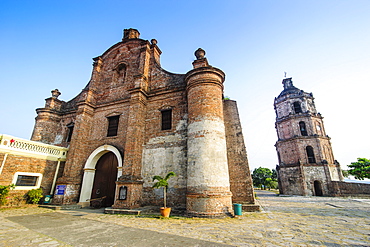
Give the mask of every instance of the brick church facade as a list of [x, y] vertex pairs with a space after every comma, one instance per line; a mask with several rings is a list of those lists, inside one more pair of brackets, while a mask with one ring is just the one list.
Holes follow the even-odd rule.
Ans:
[[88, 205], [90, 199], [106, 197], [104, 206], [116, 208], [135, 208], [147, 205], [162, 205], [163, 197], [161, 190], [152, 189], [152, 176], [157, 175], [163, 176], [172, 170], [178, 175], [171, 179], [168, 194], [168, 206], [185, 208], [189, 216], [214, 217], [226, 215], [232, 210], [232, 203], [254, 204], [254, 195], [248, 162], [236, 102], [223, 99], [224, 72], [208, 64], [204, 50], [200, 49], [196, 51], [192, 70], [185, 74], [173, 74], [161, 68], [160, 61], [161, 52], [155, 39], [148, 41], [139, 38], [139, 32], [134, 29], [125, 29], [122, 41], [114, 45], [94, 59], [91, 79], [85, 88], [76, 97], [69, 101], [58, 100], [60, 93], [57, 89], [52, 91], [52, 97], [46, 99], [45, 107], [37, 109], [36, 121], [31, 140], [69, 148], [62, 176], [57, 179], [56, 184], [65, 188], [62, 194], [54, 196], [54, 203]]

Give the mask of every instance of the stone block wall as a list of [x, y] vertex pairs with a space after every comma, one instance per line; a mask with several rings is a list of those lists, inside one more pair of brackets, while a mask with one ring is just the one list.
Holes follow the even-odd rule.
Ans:
[[314, 164], [312, 165], [306, 164], [302, 166], [303, 168], [305, 184], [305, 193], [304, 195], [310, 196], [315, 195], [314, 188], [314, 181], [319, 181], [321, 185], [322, 189], [323, 195], [329, 195], [330, 193], [329, 189], [330, 183], [330, 179], [328, 179], [328, 176], [327, 171], [324, 166], [320, 165], [316, 165]]
[[360, 183], [351, 183], [339, 181], [332, 181], [333, 189], [334, 189], [333, 193], [338, 196], [366, 196], [370, 197], [370, 184]]
[[332, 181], [343, 181], [343, 176], [342, 171], [339, 164], [334, 164], [332, 165], [328, 165], [329, 173], [330, 171], [330, 176]]
[[301, 167], [296, 165], [297, 166], [280, 166], [278, 171], [279, 173], [279, 186], [280, 194], [289, 195], [303, 195], [303, 180], [301, 174]]
[[301, 136], [297, 136], [299, 137], [294, 137], [286, 141], [278, 141], [276, 144], [277, 151], [279, 152], [280, 162], [287, 164], [297, 164], [298, 162], [305, 163], [309, 163], [306, 151], [306, 147], [309, 146], [313, 147], [316, 163], [321, 163], [324, 159], [330, 164], [334, 164], [334, 161], [331, 149], [330, 139], [327, 137], [321, 137]]

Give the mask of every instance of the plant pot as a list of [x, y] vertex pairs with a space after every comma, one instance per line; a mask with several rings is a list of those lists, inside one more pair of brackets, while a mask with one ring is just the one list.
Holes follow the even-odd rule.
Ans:
[[168, 207], [164, 208], [166, 207], [162, 207], [160, 208], [161, 216], [165, 217], [169, 217], [171, 210], [172, 209]]

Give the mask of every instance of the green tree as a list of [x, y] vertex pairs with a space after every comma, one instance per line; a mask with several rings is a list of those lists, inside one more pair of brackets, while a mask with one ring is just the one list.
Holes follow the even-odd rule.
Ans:
[[274, 169], [272, 169], [272, 174], [271, 178], [275, 181], [279, 180], [278, 179], [278, 175], [276, 170]]
[[362, 179], [366, 178], [370, 179], [370, 160], [365, 158], [357, 158], [357, 162], [352, 162], [351, 165], [348, 165], [349, 169], [348, 168], [348, 173], [352, 175], [357, 179], [364, 180]]
[[348, 170], [342, 170], [342, 174], [344, 178], [345, 177], [348, 178], [349, 174]]
[[264, 185], [268, 188], [270, 189], [268, 190], [272, 189], [276, 189], [278, 188], [278, 184], [277, 180], [275, 180], [272, 178], [266, 178], [265, 183]]
[[157, 175], [153, 177], [153, 183], [156, 179], [158, 181], [151, 187], [155, 188], [159, 188], [163, 187], [164, 197], [164, 208], [166, 208], [166, 197], [168, 186], [168, 179], [172, 177], [177, 175], [175, 173], [171, 171], [163, 179], [162, 177]]
[[252, 174], [253, 184], [253, 185], [259, 187], [262, 185], [266, 186], [266, 179], [272, 177], [272, 171], [268, 168], [264, 168], [260, 167], [255, 169], [254, 170]]

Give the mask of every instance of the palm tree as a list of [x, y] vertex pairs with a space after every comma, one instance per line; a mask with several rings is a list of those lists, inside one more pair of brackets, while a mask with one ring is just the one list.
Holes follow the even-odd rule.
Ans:
[[164, 195], [164, 208], [166, 208], [166, 195], [168, 187], [168, 179], [172, 177], [177, 175], [172, 171], [171, 170], [163, 179], [162, 177], [157, 175], [153, 177], [153, 183], [155, 180], [159, 180], [151, 187], [155, 188], [159, 188], [163, 187]]

